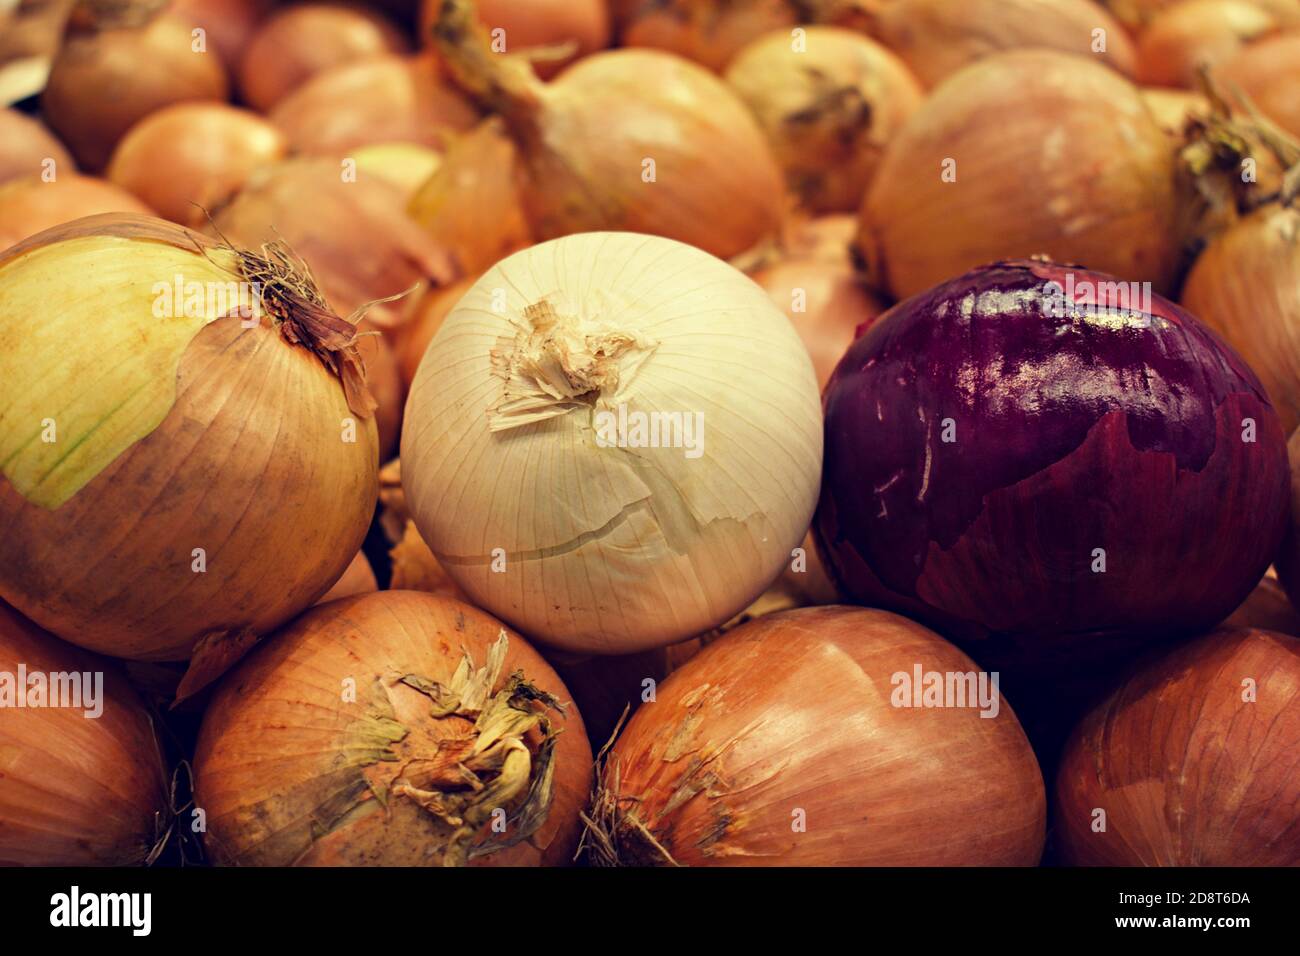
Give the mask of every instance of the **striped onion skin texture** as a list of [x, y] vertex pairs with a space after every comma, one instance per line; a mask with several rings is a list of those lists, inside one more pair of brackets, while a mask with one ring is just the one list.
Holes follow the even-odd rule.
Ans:
[[88, 719], [85, 707], [0, 708], [0, 865], [65, 866], [131, 865], [143, 863], [155, 839], [155, 815], [164, 812], [164, 770], [149, 716], [112, 662], [81, 652], [33, 626], [0, 602], [0, 672], [16, 675], [21, 663], [29, 674], [103, 672], [102, 714]]
[[88, 649], [136, 660], [184, 660], [203, 636], [270, 631], [317, 600], [341, 574], [364, 540], [377, 492], [377, 442], [374, 421], [351, 412], [339, 381], [310, 350], [288, 344], [267, 318], [247, 329], [238, 315], [209, 313], [207, 303], [194, 315], [154, 315], [155, 283], [235, 281], [233, 254], [161, 220], [106, 216], [84, 219], [42, 234], [0, 256], [0, 572], [0, 597], [51, 632]]
[[[216, 862], [228, 865], [367, 865], [408, 866], [445, 864], [450, 828], [420, 804], [421, 793], [403, 786], [417, 786], [425, 795], [441, 788], [427, 781], [457, 753], [456, 741], [472, 733], [473, 719], [433, 716], [431, 699], [402, 677], [450, 686], [465, 652], [480, 669], [503, 632], [501, 623], [478, 609], [448, 598], [413, 591], [386, 591], [330, 602], [304, 615], [254, 652], [224, 679], [203, 720], [195, 758], [196, 802], [208, 815], [205, 847]], [[555, 731], [550, 796], [543, 822], [528, 838], [489, 853], [469, 854], [471, 866], [565, 865], [572, 860], [580, 825], [579, 812], [590, 793], [592, 756], [582, 719], [560, 677], [517, 633], [505, 632], [508, 640], [500, 684], [515, 673], [565, 705], [564, 714], [547, 711]], [[532, 752], [532, 773], [539, 770], [537, 729], [524, 742]], [[485, 831], [472, 844], [494, 837]], [[513, 817], [514, 802], [502, 806]]]
[[[627, 233], [592, 233], [546, 242], [505, 259], [482, 277], [448, 315], [417, 371], [407, 406], [402, 445], [403, 481], [413, 519], [441, 564], [474, 601], [539, 641], [587, 653], [629, 653], [682, 640], [708, 630], [748, 605], [781, 570], [800, 544], [815, 506], [822, 451], [820, 401], [811, 361], [788, 320], [756, 284], [713, 256], [671, 240]], [[637, 447], [631, 427], [619, 434], [599, 431], [621, 408], [632, 416], [679, 413], [703, 423], [697, 458], [684, 447]]]
[[616, 847], [616, 858], [597, 862], [639, 865], [670, 862], [644, 836], [647, 831], [676, 864], [723, 866], [1032, 866], [1038, 862], [1045, 840], [1045, 797], [1042, 776], [1032, 749], [1008, 702], [1001, 698], [995, 717], [982, 717], [978, 707], [898, 707], [896, 673], [976, 673], [979, 667], [962, 652], [922, 626], [886, 611], [828, 605], [767, 615], [730, 632], [674, 671], [658, 688], [655, 702], [638, 708], [605, 764], [594, 815]]
[[1066, 746], [1056, 783], [1056, 828], [1064, 862], [1076, 865], [1129, 866], [1300, 866], [1300, 639], [1267, 630], [1220, 629], [1136, 671], [1084, 719]]

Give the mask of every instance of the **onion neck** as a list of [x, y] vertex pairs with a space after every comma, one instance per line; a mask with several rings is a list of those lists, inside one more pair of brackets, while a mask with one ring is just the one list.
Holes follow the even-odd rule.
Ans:
[[545, 94], [545, 86], [537, 78], [526, 58], [495, 52], [492, 47], [492, 38], [477, 18], [472, 0], [443, 0], [432, 31], [435, 47], [459, 86], [488, 110], [500, 114], [515, 135], [527, 141], [535, 141], [539, 132], [538, 116]]

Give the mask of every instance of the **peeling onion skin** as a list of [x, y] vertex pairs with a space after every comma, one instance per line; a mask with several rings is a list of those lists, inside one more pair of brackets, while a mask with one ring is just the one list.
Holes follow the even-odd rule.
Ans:
[[[676, 669], [657, 689], [655, 702], [641, 705], [616, 743], [603, 772], [603, 783], [628, 801], [621, 808], [637, 817], [678, 864], [730, 866], [1033, 866], [1039, 861], [1044, 843], [1045, 799], [1043, 780], [1032, 749], [1005, 698], [993, 719], [973, 707], [909, 708], [893, 706], [891, 677], [901, 671], [975, 672], [978, 667], [959, 650], [913, 621], [882, 611], [831, 605], [770, 614], [728, 633]], [[668, 862], [622, 830], [619, 862], [628, 866]], [[795, 812], [806, 814], [806, 832], [794, 832]]]
[[[853, 344], [825, 388], [826, 455], [816, 533], [828, 571], [852, 600], [906, 613], [954, 638], [987, 667], [1036, 675], [1126, 661], [1144, 642], [1205, 631], [1229, 614], [1255, 586], [1276, 550], [1286, 518], [1288, 470], [1282, 429], [1261, 385], [1243, 361], [1189, 313], [1154, 295], [1150, 317], [1138, 314], [1136, 327], [1112, 319], [1054, 318], [1042, 313], [1044, 282], [1114, 282], [1111, 277], [1039, 262], [1009, 262], [981, 268], [894, 307]], [[1094, 573], [1095, 549], [1105, 549], [1106, 573]], [[1255, 421], [1255, 442], [1243, 441], [1245, 418]], [[940, 440], [950, 418], [952, 442]]]
[[[1263, 630], [1220, 629], [1138, 670], [1084, 720], [1067, 745], [1056, 783], [1056, 832], [1064, 860], [1075, 866], [1300, 866], [1300, 777], [1295, 770], [1300, 738], [1300, 639]], [[1105, 832], [1092, 831], [1095, 809], [1105, 810]], [[1255, 699], [1244, 699], [1249, 687]]]
[[0, 670], [13, 674], [22, 663], [29, 673], [103, 673], [100, 717], [86, 718], [86, 708], [49, 707], [7, 708], [0, 712], [0, 866], [125, 866], [143, 863], [157, 837], [156, 824], [165, 813], [163, 762], [148, 714], [119, 672], [115, 663], [81, 652], [38, 629], [0, 601]]
[[[500, 622], [473, 607], [448, 598], [408, 591], [386, 591], [332, 602], [307, 613], [252, 654], [223, 680], [204, 718], [195, 758], [196, 803], [207, 812], [206, 847], [218, 863], [228, 865], [438, 865], [449, 830], [402, 793], [390, 792], [386, 811], [366, 786], [387, 786], [414, 775], [410, 760], [435, 756], [438, 741], [467, 733], [473, 722], [459, 717], [434, 719], [430, 698], [399, 681], [382, 688], [375, 682], [413, 674], [447, 685], [466, 650], [478, 669], [503, 629]], [[550, 712], [559, 733], [555, 743], [553, 800], [542, 826], [531, 838], [469, 861], [473, 865], [499, 866], [566, 865], [572, 858], [592, 777], [592, 756], [581, 717], [559, 677], [517, 634], [509, 631], [504, 676], [521, 669], [528, 680], [566, 704], [567, 715]], [[352, 730], [372, 709], [388, 707], [407, 734], [389, 748], [396, 758], [349, 764], [342, 757], [359, 754], [361, 746]], [[332, 817], [327, 805], [332, 800], [359, 804], [352, 819], [313, 840], [311, 827]], [[347, 680], [355, 681], [355, 702], [342, 700]]]
[[[874, 285], [901, 300], [967, 270], [1003, 258], [1042, 255], [1134, 280], [1150, 281], [1158, 293], [1171, 289], [1181, 256], [1174, 146], [1151, 114], [1137, 88], [1115, 72], [1082, 57], [1048, 51], [1020, 50], [991, 56], [953, 75], [934, 91], [887, 148], [863, 204], [857, 245]], [[955, 161], [956, 181], [942, 181], [947, 160]], [[1127, 148], [1115, 148], [1117, 136]]]

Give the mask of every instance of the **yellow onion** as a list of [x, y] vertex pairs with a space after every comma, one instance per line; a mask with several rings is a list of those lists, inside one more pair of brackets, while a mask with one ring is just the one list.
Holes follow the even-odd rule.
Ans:
[[[490, 31], [501, 30], [502, 52], [529, 55], [539, 75], [548, 78], [573, 60], [607, 47], [610, 42], [610, 17], [605, 0], [476, 0], [475, 5], [479, 21]], [[420, 38], [426, 42], [430, 41], [443, 0], [423, 0], [420, 6]]]
[[524, 204], [537, 239], [547, 239], [583, 231], [627, 230], [674, 238], [725, 258], [747, 251], [775, 233], [784, 210], [780, 172], [759, 128], [737, 97], [719, 79], [684, 59], [655, 51], [621, 50], [599, 53], [576, 62], [550, 84], [541, 84], [525, 61], [495, 54], [468, 0], [446, 0], [435, 30], [438, 51], [460, 84], [486, 106], [500, 114], [520, 149], [525, 180]]
[[1138, 61], [1130, 38], [1120, 24], [1088, 0], [877, 0], [865, 4], [868, 10], [866, 30], [897, 53], [924, 85], [934, 86], [970, 63], [1005, 50], [1039, 48], [1083, 55], [1131, 77]]
[[1141, 96], [1158, 125], [1180, 146], [1185, 142], [1184, 132], [1190, 119], [1208, 117], [1211, 111], [1211, 104], [1205, 96], [1186, 90], [1151, 87], [1141, 89]]
[[471, 605], [423, 593], [388, 591], [336, 601], [310, 611], [253, 654], [224, 680], [204, 718], [195, 758], [196, 804], [207, 813], [206, 847], [218, 863], [250, 865], [563, 865], [572, 858], [593, 765], [582, 722], [559, 676], [517, 635]]
[[358, 338], [356, 344], [358, 354], [363, 363], [369, 389], [376, 403], [375, 418], [378, 437], [379, 462], [386, 460], [396, 449], [400, 437], [401, 417], [406, 395], [406, 384], [403, 379], [396, 354], [381, 328], [369, 320], [363, 319], [357, 323]]
[[170, 0], [167, 12], [192, 29], [200, 28], [206, 31], [208, 42], [217, 50], [229, 70], [237, 69], [242, 54], [260, 23], [272, 7], [272, 0]]
[[[0, 602], [0, 778], [0, 866], [123, 866], [143, 863], [165, 828], [164, 775], [162, 760], [149, 715], [112, 662], [81, 652], [44, 633]], [[52, 706], [56, 686], [67, 688], [69, 696], [57, 698], [61, 706]]]
[[366, 535], [377, 491], [377, 448], [370, 399], [347, 322], [334, 316], [282, 246], [243, 254], [162, 220], [109, 214], [82, 219], [28, 239], [0, 255], [0, 521], [7, 543], [0, 551], [0, 596], [37, 623], [72, 643], [115, 656], [143, 660], [191, 660], [192, 686], [321, 596], [344, 570]]
[[196, 51], [190, 27], [166, 13], [157, 12], [163, 0], [80, 0], [53, 65], [41, 99], [42, 112], [52, 129], [66, 142], [83, 168], [94, 171], [103, 169], [119, 139], [139, 120], [165, 105], [192, 100], [226, 100], [229, 84], [220, 55], [213, 50]]
[[378, 584], [373, 570], [363, 551], [358, 552], [340, 577], [315, 604], [321, 604], [340, 599], [378, 591]]
[[1286, 433], [1300, 426], [1300, 210], [1275, 202], [1262, 206], [1212, 238], [1191, 269], [1183, 288], [1182, 305], [1220, 334], [1245, 359], [1265, 387]]
[[64, 147], [41, 122], [14, 109], [0, 109], [0, 184], [15, 178], [40, 175], [51, 165], [47, 162], [52, 160], [55, 173], [62, 172], [72, 173], [76, 171], [75, 163]]
[[722, 71], [739, 50], [760, 36], [781, 28], [788, 29], [801, 22], [809, 11], [817, 8], [818, 4], [783, 0], [614, 0], [613, 7], [621, 41], [624, 46], [656, 48], [677, 54], [718, 72]]
[[416, 190], [410, 204], [410, 214], [436, 242], [450, 251], [463, 274], [476, 275], [507, 255], [532, 243], [533, 234], [524, 203], [524, 177], [518, 149], [499, 118], [492, 118], [451, 142], [436, 172]]
[[56, 174], [55, 180], [47, 181], [40, 175], [25, 176], [0, 185], [0, 249], [4, 249], [47, 229], [82, 217], [111, 212], [148, 214], [152, 211], [129, 192], [101, 179], [78, 174], [70, 170]]
[[[1109, 9], [1112, 15], [1137, 35], [1164, 12], [1188, 0], [1100, 0], [1101, 4]], [[1253, 5], [1267, 11], [1288, 27], [1300, 25], [1300, 8], [1294, 0], [1249, 0]]]
[[286, 135], [294, 152], [312, 155], [334, 155], [376, 143], [407, 142], [440, 148], [457, 132], [471, 128], [478, 121], [478, 111], [444, 79], [436, 61], [429, 55], [409, 57], [391, 55], [375, 57], [324, 71], [281, 99], [269, 117]]
[[1035, 865], [1044, 843], [1045, 798], [1042, 776], [1029, 743], [1008, 703], [992, 692], [979, 701], [922, 694], [934, 674], [944, 689], [967, 677], [962, 689], [997, 688], [964, 653], [916, 623], [886, 612], [833, 605], [766, 615], [723, 636], [681, 666], [657, 688], [654, 702], [642, 705], [618, 739], [602, 773], [585, 841], [593, 862], [606, 865], [871, 866]]
[[1274, 571], [1271, 567], [1256, 587], [1235, 612], [1222, 623], [1224, 627], [1259, 629], [1300, 636], [1300, 613], [1289, 600]]
[[370, 175], [386, 180], [399, 188], [405, 196], [412, 197], [425, 182], [437, 171], [442, 161], [441, 154], [432, 148], [414, 143], [394, 142], [364, 146], [351, 152], [361, 175]]
[[1251, 44], [1226, 63], [1220, 76], [1223, 83], [1239, 87], [1265, 115], [1293, 136], [1300, 137], [1300, 32], [1292, 31]]
[[857, 224], [853, 216], [839, 215], [823, 217], [810, 223], [794, 241], [791, 251], [781, 252], [751, 272], [751, 276], [787, 314], [812, 358], [819, 386], [823, 386], [862, 326], [884, 311], [884, 306], [861, 282], [847, 249]]
[[1267, 10], [1248, 0], [1187, 0], [1157, 14], [1139, 37], [1137, 80], [1155, 86], [1197, 88], [1200, 66], [1216, 67], [1230, 59], [1248, 44], [1278, 30], [1278, 22]]
[[430, 290], [417, 305], [409, 321], [397, 330], [398, 337], [397, 354], [401, 378], [408, 388], [413, 381], [421, 361], [428, 347], [453, 307], [474, 284], [474, 279], [463, 279], [447, 287]]
[[408, 398], [402, 438], [402, 479], [411, 516], [438, 560], [473, 601], [541, 642], [581, 653], [628, 653], [691, 638], [725, 621], [753, 601], [777, 575], [805, 536], [818, 491], [822, 438], [817, 386], [810, 361], [789, 322], [759, 287], [732, 267], [690, 246], [662, 238], [628, 233], [588, 233], [546, 242], [512, 255], [485, 273], [453, 309], [424, 356]]
[[468, 603], [468, 598], [448, 575], [421, 537], [413, 522], [407, 518], [403, 534], [390, 550], [389, 554], [392, 565], [391, 588], [395, 590], [413, 590], [441, 595]]
[[1021, 50], [998, 54], [964, 69], [937, 88], [888, 147], [864, 202], [857, 242], [874, 285], [902, 299], [979, 265], [1002, 259], [1043, 255], [1134, 281], [1150, 281], [1158, 293], [1171, 287], [1181, 253], [1173, 146], [1132, 84], [1115, 72], [1081, 57], [1049, 51]]
[[162, 217], [193, 228], [205, 224], [210, 213], [238, 190], [256, 168], [283, 158], [286, 150], [285, 138], [275, 126], [252, 112], [217, 103], [181, 103], [155, 111], [131, 128], [116, 147], [106, 173], [108, 179], [138, 196]]
[[884, 146], [921, 102], [923, 93], [908, 69], [892, 53], [871, 40], [847, 30], [831, 27], [811, 27], [794, 39], [786, 30], [770, 34], [745, 47], [732, 61], [724, 77], [758, 119], [792, 190], [813, 213], [857, 210]]
[[274, 13], [259, 26], [243, 52], [238, 69], [239, 90], [244, 101], [257, 110], [267, 112], [288, 94], [316, 75], [331, 68], [383, 54], [399, 54], [407, 51], [408, 45], [400, 31], [380, 13], [361, 7], [327, 3], [306, 2], [287, 7]]

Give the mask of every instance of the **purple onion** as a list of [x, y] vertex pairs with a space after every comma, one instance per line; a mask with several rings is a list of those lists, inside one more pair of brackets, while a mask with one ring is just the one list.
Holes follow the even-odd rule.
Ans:
[[907, 613], [963, 643], [985, 666], [1055, 672], [1083, 664], [1113, 663], [1137, 646], [1208, 629], [1235, 609], [1258, 581], [1277, 549], [1288, 508], [1288, 468], [1283, 430], [1261, 383], [1241, 359], [1198, 320], [1172, 303], [1106, 275], [1035, 261], [1015, 261], [984, 267], [902, 302], [872, 324], [850, 347], [825, 388], [825, 472], [815, 528], [824, 560], [844, 592], [857, 602]]

